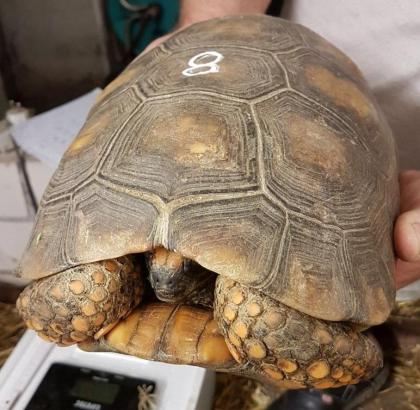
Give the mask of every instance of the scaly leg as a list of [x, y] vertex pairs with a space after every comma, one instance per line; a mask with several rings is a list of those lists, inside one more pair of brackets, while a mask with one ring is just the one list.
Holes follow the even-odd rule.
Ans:
[[287, 388], [302, 388], [306, 387], [325, 388], [357, 383], [361, 380], [369, 378], [382, 366], [382, 354], [379, 346], [373, 339], [357, 331], [349, 325], [337, 322], [331, 322], [317, 319], [288, 307], [254, 289], [248, 288], [226, 278], [218, 277], [215, 294], [215, 316], [230, 351], [239, 363], [243, 363], [247, 371], [261, 377], [267, 377], [280, 386]]
[[286, 388], [296, 388], [315, 387], [320, 389], [356, 383], [360, 380], [370, 378], [382, 364], [381, 350], [374, 340], [358, 332], [349, 325], [315, 319], [288, 307], [254, 290], [219, 276], [216, 285], [214, 315], [212, 310], [192, 306], [157, 303], [141, 305], [108, 333], [95, 342], [87, 341], [78, 346], [91, 351], [114, 351], [152, 360], [170, 363], [195, 365], [246, 376]]
[[17, 308], [28, 328], [35, 330], [45, 340], [62, 345], [69, 345], [80, 342], [93, 337], [97, 338], [111, 329], [119, 320], [127, 315], [140, 301], [143, 291], [143, 287], [139, 271], [134, 265], [131, 257], [121, 257], [121, 258], [92, 263], [68, 269], [60, 273], [36, 281], [27, 286], [20, 295], [17, 302]]

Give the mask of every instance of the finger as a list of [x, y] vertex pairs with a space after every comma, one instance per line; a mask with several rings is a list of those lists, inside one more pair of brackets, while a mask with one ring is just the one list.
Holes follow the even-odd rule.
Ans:
[[400, 174], [401, 206], [401, 213], [396, 222], [394, 233], [395, 246], [399, 257], [404, 260], [413, 262], [420, 261], [420, 171], [407, 171]]
[[396, 279], [396, 284], [397, 290], [417, 280], [420, 280], [420, 262], [412, 263], [403, 261], [399, 259], [397, 260], [395, 277]]
[[401, 205], [401, 213], [414, 209], [420, 209], [420, 171], [416, 170], [408, 170], [400, 173], [399, 180], [400, 187]]

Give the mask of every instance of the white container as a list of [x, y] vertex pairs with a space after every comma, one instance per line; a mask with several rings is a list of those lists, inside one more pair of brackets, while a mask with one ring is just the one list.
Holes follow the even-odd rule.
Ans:
[[43, 341], [32, 331], [27, 331], [21, 339], [6, 363], [0, 371], [0, 410], [24, 410], [50, 367], [54, 363], [60, 363], [87, 368], [150, 380], [156, 382], [155, 398], [156, 410], [210, 410], [213, 399], [215, 376], [213, 372], [198, 367], [166, 364], [144, 360], [116, 353], [96, 353], [84, 352], [75, 346], [63, 348]]

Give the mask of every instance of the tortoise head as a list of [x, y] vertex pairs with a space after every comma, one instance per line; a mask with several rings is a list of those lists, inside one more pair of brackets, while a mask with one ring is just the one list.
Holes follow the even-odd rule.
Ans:
[[146, 255], [146, 261], [149, 273], [148, 278], [157, 298], [164, 302], [173, 303], [177, 303], [184, 300], [195, 291], [206, 285], [208, 278], [208, 272], [199, 265], [193, 261], [186, 259], [178, 253], [169, 251], [164, 248], [158, 248]]

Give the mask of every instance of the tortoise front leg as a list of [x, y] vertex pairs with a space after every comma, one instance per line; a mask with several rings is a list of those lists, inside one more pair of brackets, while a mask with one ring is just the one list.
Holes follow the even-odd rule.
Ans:
[[260, 378], [269, 378], [279, 386], [287, 388], [302, 388], [307, 387], [326, 388], [358, 383], [361, 379], [369, 379], [382, 365], [382, 353], [375, 340], [360, 333], [350, 326], [342, 323], [319, 320], [288, 307], [256, 290], [245, 287], [229, 279], [218, 277], [215, 294], [215, 315], [222, 333], [225, 337], [230, 351], [239, 363], [243, 363], [245, 371]]
[[27, 286], [18, 298], [17, 307], [28, 328], [35, 330], [42, 339], [62, 345], [69, 345], [80, 342], [93, 337], [97, 338], [112, 328], [119, 320], [127, 315], [140, 301], [143, 289], [139, 271], [134, 265], [131, 257], [120, 258], [87, 264], [68, 269], [60, 273], [36, 281]]

